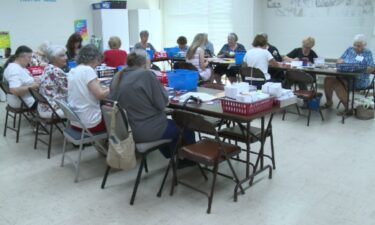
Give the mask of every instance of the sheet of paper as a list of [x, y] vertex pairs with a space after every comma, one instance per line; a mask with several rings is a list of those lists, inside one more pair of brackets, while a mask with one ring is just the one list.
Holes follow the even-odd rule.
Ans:
[[200, 99], [204, 102], [212, 101], [213, 100], [219, 98], [216, 96], [205, 93], [199, 92], [189, 92], [185, 94], [180, 96], [179, 99], [180, 102], [184, 102], [185, 100], [191, 96], [193, 96]]

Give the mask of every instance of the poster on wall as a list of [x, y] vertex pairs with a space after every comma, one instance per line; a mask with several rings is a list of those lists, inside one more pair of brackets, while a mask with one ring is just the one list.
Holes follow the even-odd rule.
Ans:
[[9, 32], [4, 31], [0, 31], [0, 49], [4, 49], [10, 47], [10, 36]]
[[81, 19], [79, 20], [75, 20], [74, 22], [74, 26], [75, 32], [78, 32], [85, 41], [88, 40], [87, 22], [87, 20]]

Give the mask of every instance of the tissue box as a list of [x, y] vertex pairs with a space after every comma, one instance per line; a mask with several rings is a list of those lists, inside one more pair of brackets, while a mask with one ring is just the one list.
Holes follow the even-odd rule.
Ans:
[[293, 68], [294, 67], [298, 68], [302, 68], [303, 64], [303, 62], [301, 61], [291, 61], [291, 67]]
[[249, 84], [245, 82], [240, 82], [242, 83], [237, 83], [230, 85], [225, 86], [224, 88], [225, 94], [225, 96], [234, 99], [236, 99], [237, 95], [242, 92], [249, 92], [249, 88], [250, 88]]
[[267, 94], [259, 92], [244, 92], [237, 94], [237, 95], [235, 99], [240, 102], [250, 103], [260, 101], [268, 98], [271, 97]]
[[275, 83], [269, 82], [262, 85], [262, 92], [265, 93], [272, 95], [270, 96], [280, 97], [283, 95], [282, 90], [281, 83]]
[[292, 105], [297, 103], [297, 97], [295, 96], [291, 96], [293, 97], [286, 97], [278, 98], [276, 101], [276, 102], [279, 106], [281, 108], [288, 107], [286, 106]]

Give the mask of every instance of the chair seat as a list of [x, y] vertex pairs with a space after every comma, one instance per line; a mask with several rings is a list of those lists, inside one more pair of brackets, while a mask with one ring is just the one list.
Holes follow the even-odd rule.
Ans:
[[[66, 136], [71, 143], [78, 145], [80, 144], [81, 136], [81, 131], [78, 131], [72, 128], [72, 127], [68, 127], [64, 129], [65, 138]], [[109, 136], [108, 135], [106, 131], [100, 131], [102, 132], [98, 132], [92, 133], [96, 140], [97, 139], [105, 139]], [[90, 142], [92, 142], [92, 140], [88, 134], [86, 132], [84, 135], [83, 142], [84, 144]]]
[[37, 117], [33, 119], [36, 121], [41, 122], [48, 124], [55, 124], [67, 121], [67, 119], [63, 118], [45, 118], [38, 116]]
[[149, 151], [150, 150], [152, 150], [157, 147], [164, 144], [169, 143], [173, 140], [171, 139], [163, 139], [155, 141], [152, 142], [136, 143], [136, 148], [137, 152], [141, 153], [145, 153]]
[[206, 116], [204, 116], [204, 119], [209, 122], [216, 127], [219, 126], [219, 125], [221, 121], [222, 120], [214, 117]]
[[[242, 142], [246, 142], [246, 136], [244, 136], [244, 134], [241, 129], [240, 126], [236, 125], [237, 126], [222, 129], [218, 131], [219, 136], [225, 138]], [[254, 135], [250, 135], [249, 140], [250, 143], [258, 142], [261, 137], [261, 130], [260, 128], [251, 126], [250, 129], [250, 133]], [[269, 136], [269, 132], [265, 135]]]
[[[207, 165], [212, 165], [216, 162], [220, 162], [226, 159], [223, 157], [219, 157], [219, 150], [220, 144], [216, 140], [210, 139], [205, 139], [193, 144], [182, 147], [179, 151], [179, 155], [184, 158], [186, 158], [199, 163]], [[234, 145], [222, 142], [221, 142], [228, 157], [234, 156], [240, 153], [240, 148]]]
[[6, 108], [6, 110], [14, 113], [23, 113], [32, 111], [34, 111], [27, 108], [18, 108], [12, 107], [9, 105], [7, 105]]
[[294, 92], [294, 93], [298, 98], [311, 99], [315, 97], [316, 95], [316, 91], [302, 90], [297, 90], [295, 91]]

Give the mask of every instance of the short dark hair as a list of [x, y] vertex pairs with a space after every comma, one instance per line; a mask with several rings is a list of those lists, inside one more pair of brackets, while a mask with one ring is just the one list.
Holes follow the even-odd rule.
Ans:
[[267, 45], [267, 41], [265, 37], [263, 35], [257, 34], [259, 35], [256, 35], [254, 39], [252, 44], [254, 48], [255, 47], [263, 47]]
[[32, 49], [24, 45], [19, 46], [16, 50], [15, 53], [16, 58], [18, 58], [21, 54], [26, 53], [31, 53], [33, 52]]
[[149, 32], [146, 30], [142, 30], [140, 33], [140, 37], [145, 36], [149, 37]]
[[87, 65], [91, 63], [95, 60], [98, 59], [100, 62], [102, 58], [102, 55], [98, 48], [94, 45], [92, 44], [88, 44], [81, 48], [76, 58], [77, 64], [82, 64]]
[[187, 43], [187, 38], [184, 36], [180, 36], [179, 38], [178, 36], [177, 43], [181, 45], [186, 45]]
[[236, 42], [238, 41], [238, 37], [236, 33], [232, 32], [233, 33], [229, 33], [228, 37], [231, 36], [233, 36]]
[[12, 48], [9, 47], [5, 48], [4, 52], [4, 56], [5, 58], [9, 58], [11, 55], [12, 50], [10, 49]]
[[9, 64], [14, 62], [17, 58], [21, 56], [21, 54], [26, 53], [31, 53], [33, 52], [32, 49], [24, 45], [20, 45], [22, 46], [19, 46], [16, 50], [14, 55], [11, 55], [5, 63], [3, 67], [4, 71], [6, 69]]
[[80, 34], [78, 33], [73, 33], [69, 38], [67, 42], [66, 47], [68, 54], [73, 55], [71, 56], [75, 56], [75, 43], [79, 42], [81, 44], [77, 47], [80, 48], [82, 47], [82, 42], [83, 40]]

